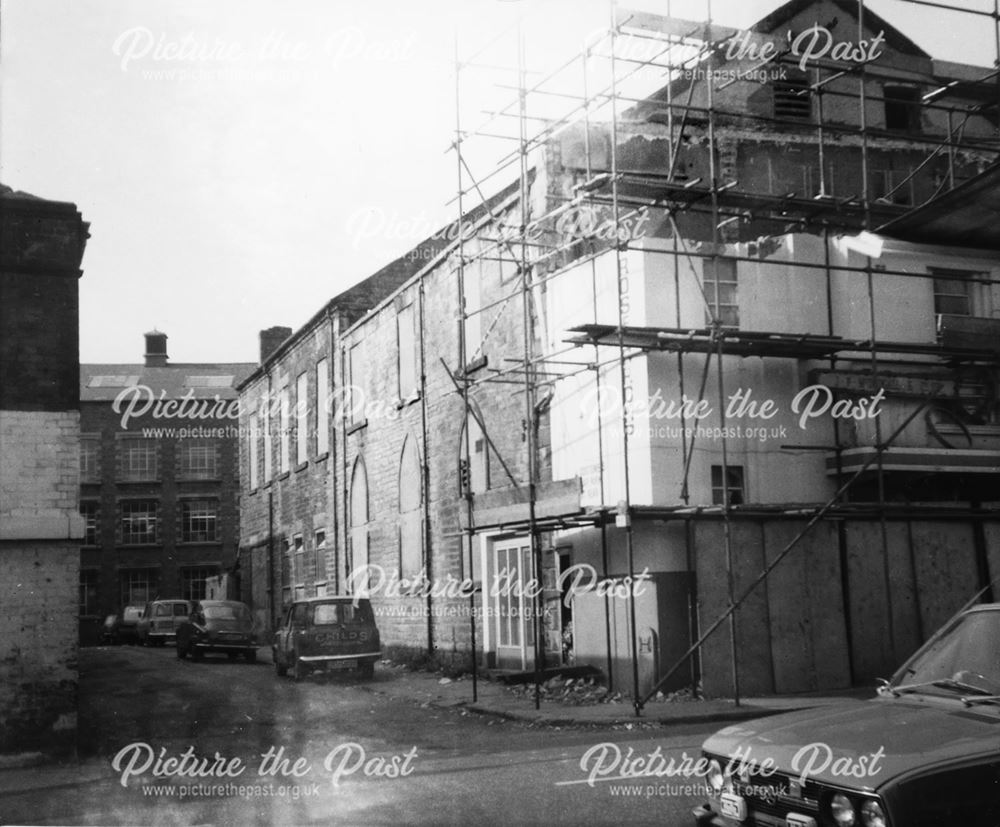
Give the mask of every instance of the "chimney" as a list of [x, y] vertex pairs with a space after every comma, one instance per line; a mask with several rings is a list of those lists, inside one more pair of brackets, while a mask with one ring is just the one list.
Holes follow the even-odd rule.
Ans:
[[275, 326], [265, 330], [260, 331], [259, 335], [260, 349], [260, 363], [263, 364], [292, 333], [292, 329], [288, 327]]
[[158, 331], [154, 327], [154, 330], [145, 334], [145, 365], [148, 367], [163, 367], [167, 365], [167, 334]]

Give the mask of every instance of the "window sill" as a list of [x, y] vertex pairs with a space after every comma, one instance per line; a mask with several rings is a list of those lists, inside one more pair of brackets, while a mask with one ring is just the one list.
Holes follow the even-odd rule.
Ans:
[[121, 478], [116, 478], [115, 483], [119, 485], [129, 485], [134, 484], [138, 485], [145, 484], [162, 484], [162, 478], [149, 478], [145, 479], [129, 478], [125, 479]]
[[474, 373], [482, 369], [488, 364], [488, 357], [484, 354], [466, 365], [464, 372], [467, 375]]
[[404, 399], [398, 399], [395, 405], [397, 410], [401, 410], [421, 400], [421, 395], [419, 391], [415, 391], [414, 393]]
[[295, 466], [293, 470], [296, 474], [307, 468], [309, 465], [309, 461], [307, 460]]
[[313, 461], [318, 463], [318, 462], [326, 460], [329, 456], [329, 451], [324, 451], [316, 456]]
[[216, 546], [221, 545], [221, 540], [215, 539], [217, 540], [181, 540], [176, 544], [180, 547], [209, 546]]
[[366, 419], [348, 426], [346, 433], [347, 435], [351, 435], [361, 430], [366, 428], [368, 423]]
[[122, 542], [118, 544], [120, 548], [135, 549], [163, 549], [163, 544], [159, 542], [149, 543]]
[[213, 483], [218, 484], [222, 482], [221, 477], [217, 476], [208, 477], [188, 476], [177, 476], [176, 481], [180, 483]]
[[278, 481], [282, 481], [289, 478], [290, 476], [290, 471], [284, 471], [277, 477]]

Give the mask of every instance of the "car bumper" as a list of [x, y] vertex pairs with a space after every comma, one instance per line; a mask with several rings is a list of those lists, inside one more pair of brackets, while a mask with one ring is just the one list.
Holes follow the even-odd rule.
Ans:
[[304, 663], [310, 663], [333, 662], [349, 660], [360, 660], [371, 659], [376, 660], [381, 658], [381, 652], [379, 651], [352, 654], [322, 655], [302, 655], [298, 657], [298, 660]]
[[195, 641], [190, 645], [195, 649], [205, 652], [238, 652], [255, 651], [260, 648], [259, 645], [250, 643], [223, 641]]
[[725, 818], [718, 813], [712, 810], [711, 805], [705, 804], [693, 809], [692, 814], [696, 827], [732, 827], [737, 823]]

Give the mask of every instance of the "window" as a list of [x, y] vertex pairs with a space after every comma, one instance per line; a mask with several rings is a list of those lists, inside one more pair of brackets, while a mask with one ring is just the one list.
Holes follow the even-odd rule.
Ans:
[[257, 489], [259, 482], [259, 474], [258, 463], [259, 459], [258, 442], [259, 437], [258, 428], [259, 427], [257, 413], [249, 414], [248, 423], [248, 470], [249, 486], [251, 491]]
[[98, 614], [98, 587], [99, 571], [89, 569], [81, 569], [79, 577], [79, 615], [86, 616]]
[[742, 466], [732, 465], [726, 465], [726, 484], [723, 486], [723, 467], [719, 465], [711, 465], [712, 504], [725, 504], [728, 497], [728, 506], [741, 505], [745, 502], [744, 479], [744, 470]]
[[421, 468], [415, 440], [409, 436], [404, 444], [400, 459], [399, 482], [399, 527], [400, 549], [400, 573], [403, 578], [413, 577], [419, 573], [423, 565], [422, 491]]
[[157, 578], [157, 573], [155, 569], [133, 569], [120, 572], [120, 593], [122, 606], [137, 605], [143, 605], [155, 598]]
[[100, 511], [99, 502], [95, 501], [81, 501], [80, 506], [80, 513], [84, 520], [85, 526], [84, 545], [91, 546], [95, 546], [99, 544], [99, 519]]
[[477, 257], [482, 245], [476, 240], [472, 240], [466, 248], [465, 253], [472, 260], [467, 260], [462, 270], [462, 279], [464, 298], [464, 327], [466, 368], [483, 356], [481, 296], [481, 263]]
[[[293, 576], [293, 580], [296, 585], [297, 589], [302, 586], [305, 579], [304, 540], [302, 534], [297, 534], [292, 536], [292, 550], [294, 555], [292, 562], [293, 567], [292, 572]], [[300, 597], [297, 593], [296, 598]]]
[[218, 502], [213, 500], [201, 499], [197, 500], [181, 500], [181, 542], [214, 542], [218, 540]]
[[289, 392], [287, 388], [283, 388], [279, 393], [279, 474], [285, 474], [289, 472], [290, 468], [290, 403]]
[[121, 543], [126, 545], [133, 544], [156, 544], [158, 540], [158, 502], [151, 500], [121, 501], [120, 508], [121, 517], [120, 524]]
[[316, 411], [316, 453], [321, 456], [329, 452], [330, 393], [329, 388], [328, 359], [322, 359], [317, 362], [316, 371], [316, 392], [317, 396]]
[[[363, 461], [359, 457], [355, 462], [351, 481], [349, 519], [349, 544], [347, 565], [355, 570], [368, 566], [368, 532], [369, 510], [367, 476]], [[348, 583], [358, 583], [349, 576]]]
[[291, 583], [291, 542], [287, 537], [282, 540], [281, 568], [280, 575], [280, 584], [282, 592], [282, 608], [286, 607], [291, 604], [292, 600]]
[[302, 465], [308, 461], [309, 434], [308, 375], [304, 372], [298, 376], [296, 383], [295, 417], [296, 421], [296, 465]]
[[365, 422], [365, 410], [368, 402], [367, 363], [364, 342], [359, 342], [352, 346], [349, 352], [349, 386], [344, 400], [348, 410], [348, 425], [357, 425]]
[[724, 257], [716, 257], [705, 261], [705, 275], [704, 279], [705, 297], [708, 303], [706, 313], [708, 324], [712, 323], [713, 318], [717, 317], [722, 326], [736, 329], [740, 323], [739, 314], [737, 268], [735, 259]]
[[467, 449], [464, 430], [461, 438], [459, 480], [461, 494], [478, 493], [488, 490], [490, 484], [488, 443], [476, 417], [470, 412], [466, 418], [466, 427], [468, 431], [468, 447]]
[[126, 438], [119, 441], [118, 445], [119, 453], [119, 478], [124, 481], [139, 481], [156, 480], [158, 473], [157, 445], [153, 439], [137, 438]]
[[326, 536], [325, 529], [317, 529], [314, 535], [314, 581], [317, 585], [323, 584], [327, 581], [326, 570]]
[[416, 397], [418, 390], [418, 366], [419, 354], [415, 326], [416, 319], [412, 303], [401, 310], [397, 316], [398, 372], [398, 395], [401, 400], [408, 400]]
[[80, 483], [93, 483], [100, 482], [100, 442], [98, 438], [82, 437], [80, 455]]
[[921, 89], [911, 86], [885, 85], [884, 90], [885, 122], [886, 129], [913, 132], [920, 132], [920, 115]]
[[969, 282], [961, 278], [947, 278], [935, 277], [933, 281], [934, 291], [934, 310], [936, 314], [945, 314], [971, 316], [971, 298], [969, 288]]
[[180, 570], [181, 597], [186, 600], [194, 601], [206, 599], [206, 579], [218, 576], [218, 568], [214, 566], [200, 566], [198, 567], [185, 567]]
[[805, 73], [789, 69], [783, 71], [783, 77], [772, 81], [773, 109], [775, 119], [809, 122], [812, 117], [812, 105], [810, 84]]
[[915, 181], [911, 170], [879, 169], [873, 168], [870, 172], [871, 198], [885, 202], [900, 205], [912, 205], [914, 201], [914, 191]]
[[271, 422], [270, 400], [269, 395], [261, 409], [263, 440], [263, 478], [265, 483], [270, 482], [273, 470], [273, 450], [272, 445]]
[[184, 439], [179, 442], [179, 473], [181, 477], [189, 479], [218, 479], [218, 453], [216, 441], [206, 439]]

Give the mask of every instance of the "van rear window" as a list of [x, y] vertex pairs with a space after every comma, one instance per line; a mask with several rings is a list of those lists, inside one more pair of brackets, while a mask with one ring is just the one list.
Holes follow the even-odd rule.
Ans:
[[313, 624], [318, 625], [329, 625], [343, 623], [372, 623], [372, 612], [370, 604], [364, 603], [355, 606], [351, 603], [321, 603], [314, 606]]

